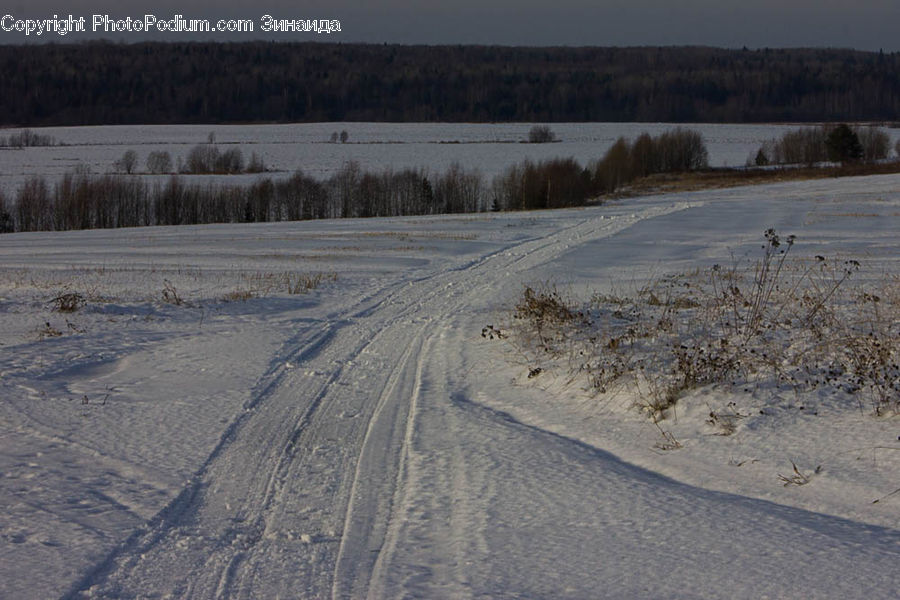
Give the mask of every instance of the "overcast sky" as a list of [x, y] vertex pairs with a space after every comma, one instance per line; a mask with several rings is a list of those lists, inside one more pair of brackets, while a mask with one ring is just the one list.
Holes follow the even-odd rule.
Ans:
[[[435, 0], [366, 2], [361, 0], [262, 0], [238, 3], [241, 8], [221, 7], [220, 2], [205, 0], [190, 2], [166, 0], [148, 1], [124, 0], [4, 0], [0, 16], [9, 14], [18, 19], [72, 15], [85, 18], [89, 28], [92, 14], [106, 14], [118, 20], [127, 17], [142, 19], [146, 13], [168, 20], [178, 13], [189, 19], [248, 19], [254, 22], [254, 33], [235, 34], [155, 34], [151, 39], [164, 40], [200, 39], [227, 40], [275, 39], [420, 44], [584, 45], [615, 46], [652, 45], [701, 45], [740, 48], [815, 46], [900, 51], [900, 0], [457, 0], [453, 3]], [[261, 31], [261, 19], [266, 13], [280, 19], [339, 19], [342, 33], [326, 35], [311, 33], [274, 34]], [[48, 32], [39, 37], [0, 30], [0, 43], [79, 41], [102, 34], [76, 33], [63, 37]], [[149, 37], [139, 33], [117, 33], [102, 35], [113, 40], [138, 41]]]

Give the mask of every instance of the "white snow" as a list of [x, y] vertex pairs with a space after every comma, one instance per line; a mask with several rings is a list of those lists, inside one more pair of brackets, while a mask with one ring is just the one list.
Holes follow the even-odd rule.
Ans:
[[[801, 125], [768, 124], [567, 123], [550, 124], [559, 142], [542, 144], [525, 143], [531, 123], [460, 124], [456, 123], [368, 123], [364, 122], [260, 125], [149, 125], [54, 127], [35, 129], [39, 134], [51, 136], [62, 145], [19, 149], [0, 148], [0, 190], [12, 195], [31, 174], [55, 178], [79, 168], [98, 174], [114, 171], [114, 164], [129, 148], [138, 154], [137, 172], [145, 172], [148, 153], [156, 151], [170, 152], [175, 167], [179, 157], [185, 158], [193, 146], [206, 143], [211, 132], [221, 150], [240, 149], [246, 162], [255, 152], [273, 173], [237, 175], [191, 175], [190, 181], [223, 181], [229, 183], [245, 183], [263, 177], [284, 178], [299, 169], [316, 178], [327, 179], [349, 161], [355, 161], [364, 169], [379, 172], [385, 169], [423, 168], [438, 174], [456, 162], [468, 170], [478, 170], [489, 179], [521, 161], [572, 157], [584, 165], [599, 159], [620, 135], [632, 140], [645, 131], [655, 136], [679, 126], [699, 131], [705, 138], [712, 166], [742, 167], [763, 143]], [[332, 132], [348, 131], [348, 143], [329, 143]], [[900, 136], [900, 129], [888, 128], [892, 146]], [[140, 175], [164, 183], [169, 175]], [[12, 129], [1, 132], [5, 138], [21, 130]]]
[[[9, 598], [324, 598], [895, 598], [900, 547], [900, 493], [875, 501], [900, 487], [900, 418], [824, 405], [817, 415], [785, 409], [725, 437], [714, 435], [702, 424], [710, 404], [752, 408], [759, 398], [711, 389], [679, 406], [678, 420], [667, 424], [684, 447], [669, 452], [657, 449], [659, 432], [621, 396], [600, 400], [559, 372], [533, 378], [508, 344], [479, 335], [486, 325], [503, 326], [524, 285], [549, 280], [574, 293], [605, 290], [750, 254], [768, 227], [799, 236], [794, 252], [854, 256], [888, 278], [900, 273], [900, 176], [879, 176], [802, 182], [631, 199], [594, 208], [522, 213], [0, 235], [0, 597]], [[283, 275], [328, 273], [316, 290], [287, 294]], [[73, 313], [59, 313], [52, 300], [62, 293], [82, 293], [87, 304]], [[806, 486], [783, 486], [777, 475], [792, 473], [792, 460], [803, 473], [822, 467]], [[253, 291], [257, 297], [226, 303], [225, 295]]]

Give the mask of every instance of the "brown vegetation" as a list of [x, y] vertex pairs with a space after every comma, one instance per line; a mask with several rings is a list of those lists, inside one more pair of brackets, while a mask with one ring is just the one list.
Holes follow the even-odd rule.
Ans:
[[878, 175], [900, 173], [900, 161], [869, 164], [861, 163], [821, 167], [778, 168], [761, 169], [757, 168], [742, 169], [730, 168], [718, 168], [685, 173], [658, 174], [639, 179], [618, 191], [613, 195], [626, 197], [662, 193], [671, 193], [773, 183], [854, 176]]
[[[721, 386], [739, 394], [760, 387], [791, 390], [796, 393], [821, 389], [847, 399], [845, 406], [855, 409], [868, 405], [875, 415], [900, 413], [900, 289], [897, 278], [869, 277], [878, 283], [867, 285], [847, 283], [860, 277], [864, 267], [858, 262], [822, 256], [790, 259], [795, 237], [781, 237], [772, 229], [766, 231], [762, 255], [757, 261], [662, 278], [633, 293], [620, 296], [595, 294], [587, 304], [565, 299], [552, 287], [526, 288], [512, 312], [511, 332], [493, 336], [510, 342], [527, 361], [528, 373], [562, 367], [569, 376], [585, 376], [591, 388], [601, 395], [630, 387], [640, 408], [656, 421], [667, 418], [681, 398], [692, 390], [706, 386]], [[711, 423], [726, 434], [734, 431], [734, 414], [710, 414]]]

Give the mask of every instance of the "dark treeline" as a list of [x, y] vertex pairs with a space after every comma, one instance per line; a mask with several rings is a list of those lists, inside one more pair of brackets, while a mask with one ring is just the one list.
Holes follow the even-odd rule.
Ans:
[[659, 173], [686, 172], [708, 168], [708, 152], [701, 135], [695, 131], [677, 128], [655, 137], [643, 132], [633, 143], [621, 137], [607, 150], [602, 159], [583, 169], [574, 159], [557, 159], [535, 163], [528, 161], [511, 167], [494, 179], [490, 196], [491, 205], [498, 210], [529, 210], [566, 207], [583, 205], [589, 199], [599, 195], [612, 193], [638, 178]]
[[572, 158], [515, 164], [488, 183], [477, 171], [469, 171], [455, 164], [442, 173], [433, 174], [421, 169], [388, 170], [377, 173], [363, 171], [357, 163], [349, 163], [327, 180], [317, 180], [299, 172], [284, 180], [263, 179], [247, 185], [187, 182], [188, 177], [173, 175], [163, 184], [132, 175], [67, 174], [53, 186], [39, 176], [29, 178], [10, 201], [0, 195], [0, 232], [45, 231], [161, 225], [289, 221], [313, 219], [443, 214], [497, 210], [526, 210], [580, 206], [637, 178], [654, 173], [702, 169], [707, 166], [707, 151], [699, 133], [679, 128], [656, 137], [643, 134], [632, 143], [620, 138], [597, 163], [583, 167]]
[[0, 195], [0, 232], [27, 231], [53, 231], [162, 225], [290, 221], [314, 219], [414, 215], [485, 211], [489, 208], [482, 178], [455, 165], [435, 178], [420, 170], [385, 171], [380, 173], [363, 172], [356, 163], [350, 163], [326, 181], [319, 181], [299, 172], [284, 180], [263, 179], [247, 185], [190, 182], [188, 177], [173, 175], [164, 182], [154, 182], [137, 176], [110, 174], [98, 176], [87, 174], [65, 174], [59, 182], [50, 185], [44, 177], [35, 176], [27, 180], [11, 200]]
[[95, 42], [79, 44], [0, 45], [0, 120], [7, 125], [55, 125], [260, 122], [376, 121], [519, 122], [605, 121], [720, 122], [847, 121], [895, 120], [900, 112], [900, 55], [832, 49], [729, 50], [703, 47], [573, 48], [537, 48], [470, 46], [413, 46], [317, 43], [122, 43]]

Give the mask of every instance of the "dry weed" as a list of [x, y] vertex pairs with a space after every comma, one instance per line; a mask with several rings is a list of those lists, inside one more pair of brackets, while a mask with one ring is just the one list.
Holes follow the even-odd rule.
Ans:
[[[631, 295], [595, 294], [584, 308], [562, 298], [554, 286], [526, 287], [513, 312], [512, 343], [535, 364], [568, 359], [565, 367], [573, 374], [585, 374], [592, 389], [603, 394], [616, 385], [631, 387], [637, 393], [639, 407], [656, 422], [666, 418], [686, 392], [705, 385], [730, 386], [735, 390], [748, 389], [750, 384], [792, 388], [796, 392], [824, 387], [858, 400], [869, 399], [874, 415], [900, 412], [900, 288], [897, 277], [879, 278], [883, 283], [878, 288], [852, 288], [846, 283], [856, 277], [862, 266], [855, 260], [834, 260], [819, 255], [806, 260], [787, 258], [796, 241], [793, 235], [783, 239], [772, 229], [765, 231], [762, 257], [749, 265], [736, 262], [728, 269], [717, 265], [706, 271], [657, 280]], [[735, 431], [740, 415], [711, 411], [709, 422], [725, 435]]]

